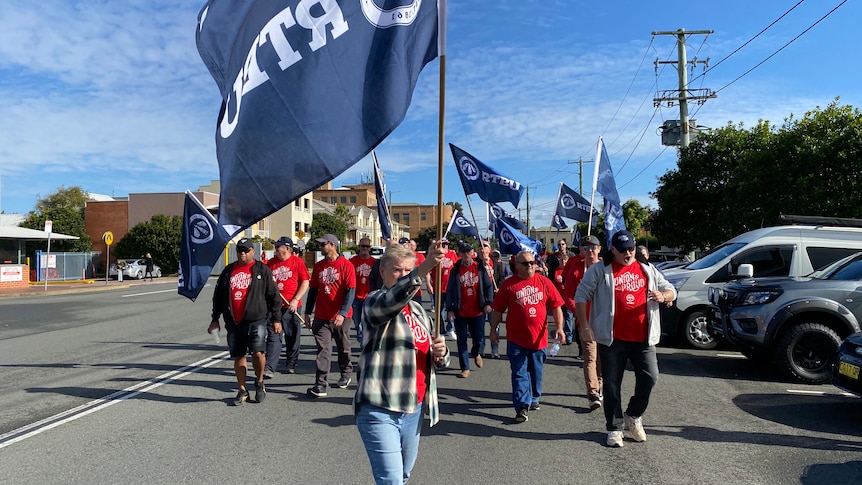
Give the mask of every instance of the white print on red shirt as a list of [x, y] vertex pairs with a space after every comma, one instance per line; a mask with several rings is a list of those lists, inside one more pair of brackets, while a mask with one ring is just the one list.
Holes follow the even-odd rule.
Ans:
[[448, 258], [443, 258], [440, 263], [443, 270], [446, 272], [452, 268], [454, 264], [452, 260]]
[[630, 292], [635, 292], [645, 288], [646, 284], [645, 278], [629, 272], [620, 275], [614, 278], [615, 291]]
[[365, 283], [367, 278], [370, 274], [372, 267], [368, 263], [364, 263], [356, 267], [356, 274], [362, 278], [360, 282]]
[[250, 285], [251, 279], [251, 273], [240, 272], [232, 276], [230, 280], [230, 285], [231, 289], [238, 290], [243, 290], [247, 289]]
[[429, 335], [423, 325], [420, 324], [412, 314], [413, 313], [403, 312], [403, 315], [406, 321], [409, 325], [413, 335], [414, 341], [417, 346], [428, 341], [429, 339]]
[[273, 270], [273, 277], [277, 284], [279, 290], [283, 290], [283, 282], [290, 280], [293, 276], [293, 272], [289, 267], [285, 266], [279, 266]]
[[544, 294], [540, 289], [533, 286], [526, 286], [519, 290], [515, 294], [516, 302], [523, 306], [536, 305], [544, 300]]

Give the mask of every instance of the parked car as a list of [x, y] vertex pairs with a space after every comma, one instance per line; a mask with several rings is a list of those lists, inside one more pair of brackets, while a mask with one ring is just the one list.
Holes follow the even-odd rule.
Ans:
[[370, 255], [377, 259], [378, 259], [382, 256], [385, 251], [385, 247], [383, 246], [372, 246], [370, 250]]
[[747, 278], [726, 284], [722, 289], [710, 289], [711, 330], [737, 346], [744, 355], [757, 361], [773, 363], [787, 378], [810, 383], [828, 382], [833, 374], [832, 368], [842, 340], [854, 333], [862, 331], [862, 252], [858, 252], [806, 277], [760, 278]]
[[708, 329], [708, 288], [719, 288], [734, 277], [740, 264], [751, 264], [754, 270], [753, 277], [773, 277], [804, 276], [862, 249], [862, 221], [857, 221], [858, 227], [838, 226], [836, 219], [825, 219], [819, 223], [813, 218], [802, 219], [798, 216], [785, 216], [788, 222], [799, 220], [802, 224], [762, 228], [742, 234], [716, 247], [699, 259], [679, 268], [662, 269], [667, 280], [677, 288], [678, 296], [672, 307], [661, 306], [662, 334], [679, 337], [693, 347], [703, 349], [714, 349], [719, 343]]
[[852, 334], [846, 338], [839, 348], [836, 360], [836, 364], [833, 368], [832, 383], [839, 388], [862, 397], [862, 381], [860, 381], [860, 369], [862, 369], [862, 332]]
[[[117, 269], [117, 264], [121, 265], [124, 280], [133, 278], [138, 279], [143, 279], [146, 271], [146, 260], [142, 258], [141, 259], [125, 258], [119, 258], [116, 263], [112, 264], [109, 269], [109, 276], [115, 278], [118, 276]], [[158, 265], [154, 265], [152, 273], [153, 277], [161, 277], [162, 273], [161, 269]]]

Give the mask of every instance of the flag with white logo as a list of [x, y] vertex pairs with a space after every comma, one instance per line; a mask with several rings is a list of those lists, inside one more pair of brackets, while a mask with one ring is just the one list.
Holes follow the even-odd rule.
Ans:
[[616, 232], [626, 229], [622, 207], [619, 195], [616, 186], [608, 155], [603, 142], [602, 138], [599, 138], [597, 149], [596, 160], [600, 160], [595, 165], [593, 184], [593, 191], [602, 194], [604, 201], [604, 207], [605, 225], [608, 247], [610, 247], [611, 238]]
[[553, 227], [559, 230], [563, 230], [568, 228], [568, 227], [565, 222], [559, 214], [554, 214], [552, 218], [551, 227]]
[[381, 229], [381, 234], [382, 238], [388, 241], [391, 239], [391, 227], [389, 217], [388, 204], [385, 195], [385, 189], [376, 156], [374, 156], [373, 164], [374, 166], [374, 177], [375, 191], [377, 202], [377, 211], [379, 222]]
[[201, 58], [215, 80], [223, 100], [217, 124], [216, 142], [221, 188], [218, 220], [232, 236], [332, 179], [365, 156], [400, 124], [406, 113], [421, 69], [438, 55], [438, 3], [430, 0], [413, 0], [384, 11], [381, 0], [344, 1], [326, 0], [255, 0], [249, 1], [209, 0], [199, 14], [196, 41]]
[[596, 221], [598, 210], [592, 209], [593, 215], [592, 220], [590, 217], [590, 202], [566, 185], [561, 182], [556, 205], [555, 216], [559, 216], [582, 222]]
[[499, 241], [500, 248], [500, 252], [504, 254], [516, 254], [522, 251], [529, 251], [539, 255], [540, 242], [525, 235], [511, 226], [504, 219], [498, 219], [495, 234], [496, 239]]
[[576, 227], [571, 245], [572, 246], [576, 247], [580, 245], [580, 241], [583, 237], [578, 227]]
[[465, 151], [450, 143], [450, 147], [459, 176], [466, 195], [477, 194], [483, 201], [491, 203], [498, 202], [511, 202], [516, 209], [525, 189], [520, 183], [492, 169]]
[[178, 293], [194, 301], [208, 280], [215, 262], [222, 253], [226, 245], [230, 241], [230, 237], [216, 221], [209, 211], [204, 208], [193, 194], [187, 191], [185, 197], [180, 252], [180, 259], [178, 283]]
[[486, 208], [489, 227], [489, 231], [496, 232], [496, 222], [498, 219], [502, 219], [516, 229], [525, 233], [529, 231], [525, 223], [517, 218], [509, 214], [498, 205], [493, 203], [486, 203]]
[[451, 234], [472, 237], [478, 239], [480, 238], [477, 228], [466, 219], [463, 214], [454, 209], [453, 214], [446, 232]]

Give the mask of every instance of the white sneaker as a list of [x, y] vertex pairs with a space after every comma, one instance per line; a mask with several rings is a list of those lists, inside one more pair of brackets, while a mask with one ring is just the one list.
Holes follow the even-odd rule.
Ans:
[[454, 341], [457, 340], [457, 336], [455, 332], [454, 331], [450, 331], [450, 332], [446, 334], [446, 339]]
[[596, 410], [602, 407], [602, 400], [599, 398], [591, 398], [589, 402], [589, 407], [591, 411]]
[[611, 447], [620, 448], [624, 446], [623, 435], [623, 431], [609, 431], [607, 437], [607, 446]]
[[626, 429], [629, 433], [632, 439], [637, 442], [644, 442], [646, 439], [646, 434], [643, 427], [642, 421], [642, 417], [631, 417], [627, 415], [624, 415], [624, 420]]

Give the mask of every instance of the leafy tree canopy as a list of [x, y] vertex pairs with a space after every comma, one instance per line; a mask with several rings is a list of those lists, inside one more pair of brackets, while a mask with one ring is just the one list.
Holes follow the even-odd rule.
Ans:
[[155, 263], [161, 267], [164, 274], [174, 274], [178, 272], [182, 225], [182, 217], [157, 214], [152, 217], [150, 221], [137, 224], [117, 243], [116, 249], [112, 251], [112, 259], [114, 254], [121, 258], [142, 258], [149, 252], [152, 256]]
[[346, 237], [347, 231], [349, 227], [350, 216], [349, 211], [346, 207], [340, 205], [336, 207], [335, 214], [329, 214], [322, 212], [313, 216], [313, 220], [309, 230], [311, 239], [307, 247], [308, 250], [314, 251], [319, 250], [319, 246], [316, 240], [326, 234], [333, 234], [343, 243]]
[[818, 107], [797, 119], [791, 114], [778, 128], [763, 120], [750, 129], [732, 124], [702, 133], [687, 147], [681, 150], [677, 168], [666, 172], [660, 179], [655, 193], [660, 209], [655, 215], [652, 230], [665, 244], [690, 249], [711, 247], [739, 234], [756, 228], [780, 224], [779, 214], [790, 214], [862, 218], [862, 113], [856, 108], [839, 104], [837, 99], [824, 108]]
[[[80, 237], [76, 240], [51, 240], [51, 252], [89, 252], [92, 248], [92, 241], [85, 231], [84, 216], [84, 208], [89, 195], [81, 187], [75, 186], [67, 189], [61, 186], [56, 192], [45, 197], [37, 200], [34, 210], [30, 211], [27, 218], [18, 226], [38, 230], [44, 230], [46, 220], [52, 220], [52, 232]], [[38, 249], [46, 249], [48, 242], [33, 242], [26, 245], [28, 255]]]

